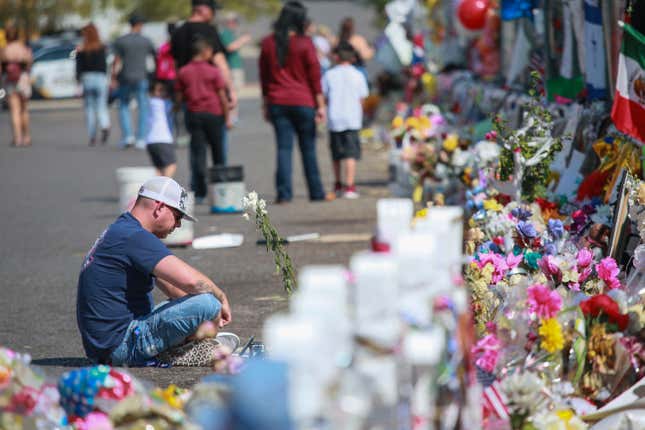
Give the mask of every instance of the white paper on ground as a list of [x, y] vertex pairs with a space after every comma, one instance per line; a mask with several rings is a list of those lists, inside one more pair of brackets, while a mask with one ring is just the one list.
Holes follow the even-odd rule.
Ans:
[[240, 234], [231, 234], [225, 233], [223, 234], [217, 234], [200, 237], [193, 240], [192, 245], [194, 249], [211, 249], [218, 248], [239, 247], [244, 241], [244, 236]]

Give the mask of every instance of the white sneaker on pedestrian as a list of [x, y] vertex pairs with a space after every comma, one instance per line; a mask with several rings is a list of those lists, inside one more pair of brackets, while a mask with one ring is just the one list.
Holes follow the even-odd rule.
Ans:
[[356, 191], [356, 187], [354, 186], [349, 186], [344, 189], [342, 196], [347, 199], [358, 199], [361, 195]]
[[135, 145], [135, 141], [134, 137], [130, 137], [123, 140], [121, 141], [120, 146], [122, 149], [126, 149], [130, 148]]
[[146, 149], [146, 142], [143, 140], [137, 140], [135, 145], [136, 149], [142, 150]]

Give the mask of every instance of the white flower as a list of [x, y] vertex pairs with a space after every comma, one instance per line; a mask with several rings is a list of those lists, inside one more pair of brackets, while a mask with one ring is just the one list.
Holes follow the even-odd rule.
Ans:
[[255, 216], [257, 214], [264, 215], [267, 213], [266, 208], [266, 201], [262, 199], [259, 199], [257, 192], [253, 191], [245, 196], [242, 201], [243, 205], [244, 213], [243, 217], [247, 220], [249, 220], [251, 216]]
[[542, 391], [544, 387], [544, 383], [538, 376], [533, 373], [527, 372], [517, 372], [505, 378], [501, 383], [502, 389], [505, 393], [508, 399], [508, 404], [509, 410], [513, 413], [527, 413], [531, 414], [540, 408], [545, 399]]

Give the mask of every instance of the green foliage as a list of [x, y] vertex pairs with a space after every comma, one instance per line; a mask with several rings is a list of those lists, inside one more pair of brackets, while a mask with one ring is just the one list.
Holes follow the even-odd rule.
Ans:
[[[0, 27], [10, 21], [16, 24], [29, 35], [33, 35], [59, 29], [62, 18], [68, 14], [78, 14], [84, 17], [90, 17], [94, 11], [99, 13], [109, 7], [113, 7], [123, 13], [124, 19], [135, 10], [150, 20], [157, 21], [184, 19], [190, 14], [190, 0], [0, 0]], [[260, 16], [267, 15], [275, 15], [281, 6], [281, 0], [224, 0], [220, 2], [224, 10], [234, 10], [247, 19], [255, 19]]]
[[[503, 145], [500, 157], [499, 175], [502, 180], [507, 181], [514, 175], [518, 175], [518, 167], [521, 167], [521, 196], [524, 201], [532, 202], [539, 197], [544, 197], [550, 173], [550, 166], [555, 156], [562, 148], [561, 138], [551, 138], [552, 116], [550, 112], [540, 104], [536, 89], [538, 76], [532, 74], [532, 87], [529, 93], [532, 97], [524, 122], [524, 127], [519, 130], [510, 130], [506, 122], [498, 116], [493, 121], [494, 126]], [[517, 154], [526, 162], [536, 157], [537, 162], [521, 166], [516, 166]], [[545, 143], [552, 140], [551, 146], [545, 149]]]
[[[124, 12], [126, 15], [135, 11], [145, 16], [148, 20], [159, 21], [174, 19], [182, 19], [188, 16], [191, 8], [190, 1], [186, 0], [113, 0], [116, 8]], [[247, 19], [253, 19], [263, 15], [273, 15], [280, 9], [281, 5], [280, 0], [264, 0], [260, 1], [252, 0], [224, 0], [220, 2], [222, 9], [236, 11]]]

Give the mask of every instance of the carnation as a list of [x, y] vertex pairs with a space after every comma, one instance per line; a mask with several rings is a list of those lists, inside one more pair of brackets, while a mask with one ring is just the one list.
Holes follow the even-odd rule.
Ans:
[[527, 301], [530, 313], [535, 313], [538, 317], [543, 319], [555, 317], [562, 307], [562, 300], [559, 294], [555, 291], [546, 286], [539, 284], [535, 284], [527, 289], [528, 297]]

